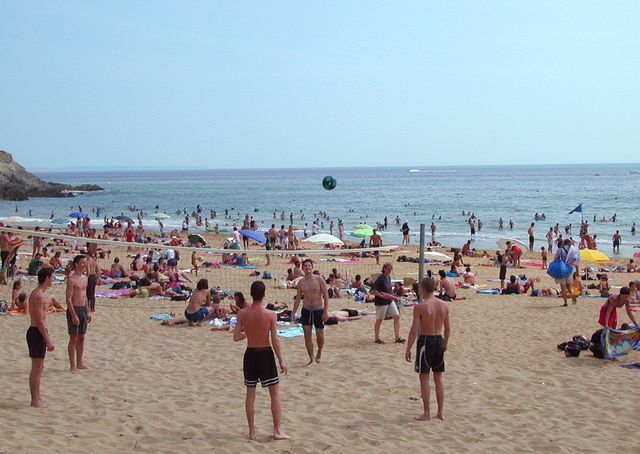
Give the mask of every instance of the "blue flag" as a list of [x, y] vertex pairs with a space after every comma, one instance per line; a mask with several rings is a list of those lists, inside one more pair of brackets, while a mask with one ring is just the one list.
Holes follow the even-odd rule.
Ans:
[[583, 211], [582, 207], [582, 203], [580, 203], [577, 207], [570, 211], [568, 214], [571, 214], [575, 212], [579, 212], [582, 213]]

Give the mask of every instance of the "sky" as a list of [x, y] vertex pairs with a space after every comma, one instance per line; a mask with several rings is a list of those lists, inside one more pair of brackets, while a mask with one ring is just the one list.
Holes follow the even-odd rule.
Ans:
[[0, 146], [30, 170], [55, 169], [234, 168], [445, 165], [637, 162], [640, 149], [640, 1], [397, 1], [123, 1], [38, 1], [4, 0], [0, 4]]

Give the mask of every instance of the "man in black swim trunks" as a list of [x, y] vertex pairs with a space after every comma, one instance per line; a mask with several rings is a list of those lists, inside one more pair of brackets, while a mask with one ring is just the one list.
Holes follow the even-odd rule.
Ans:
[[91, 314], [88, 310], [88, 303], [87, 292], [88, 278], [84, 273], [86, 270], [86, 257], [83, 255], [76, 255], [73, 260], [73, 272], [67, 278], [66, 294], [67, 318], [68, 333], [70, 337], [68, 345], [68, 350], [70, 365], [70, 372], [75, 373], [79, 370], [87, 369], [83, 360], [83, 356], [87, 327], [92, 318]]
[[26, 334], [26, 338], [32, 365], [29, 380], [32, 407], [39, 407], [43, 405], [40, 393], [40, 384], [46, 351], [53, 351], [55, 347], [49, 335], [46, 325], [46, 315], [49, 304], [49, 299], [45, 294], [46, 290], [51, 287], [54, 270], [50, 267], [40, 268], [38, 275], [38, 285], [32, 292], [29, 297], [29, 313], [31, 322]]
[[[294, 317], [291, 324], [295, 325], [295, 315], [302, 299], [304, 299], [300, 320], [303, 327], [306, 347], [310, 360], [307, 366], [320, 361], [324, 344], [324, 323], [328, 318], [328, 311], [329, 297], [326, 283], [320, 275], [313, 274], [313, 261], [310, 259], [305, 259], [302, 263], [302, 267], [304, 275], [298, 282], [293, 311]], [[316, 334], [318, 350], [314, 357], [314, 348], [312, 336], [312, 329], [314, 326], [316, 330]]]
[[244, 381], [247, 388], [246, 399], [246, 411], [249, 428], [249, 438], [255, 441], [256, 435], [254, 423], [256, 387], [259, 380], [263, 388], [269, 388], [274, 429], [273, 437], [276, 441], [290, 438], [281, 429], [281, 408], [278, 373], [275, 362], [274, 351], [278, 359], [281, 371], [287, 375], [288, 371], [280, 350], [280, 346], [277, 334], [275, 313], [266, 309], [263, 304], [265, 293], [265, 286], [263, 281], [256, 281], [251, 284], [250, 292], [253, 300], [251, 305], [240, 310], [233, 335], [234, 342], [247, 338], [247, 348], [243, 359]]
[[[377, 229], [373, 229], [373, 233], [370, 238], [369, 241], [369, 247], [373, 248], [380, 247], [383, 245], [382, 239], [380, 235], [377, 233]], [[379, 251], [375, 250], [377, 251], [374, 251], [374, 255], [376, 260], [376, 264], [380, 265], [379, 264]]]
[[[413, 322], [406, 349], [405, 358], [408, 362], [412, 362], [411, 351], [414, 341], [418, 338], [415, 362], [415, 371], [419, 373], [421, 392], [423, 403], [423, 413], [416, 417], [417, 420], [430, 420], [430, 405], [429, 372], [433, 370], [438, 408], [437, 418], [443, 420], [444, 388], [442, 374], [445, 370], [444, 356], [450, 335], [450, 328], [448, 304], [440, 299], [434, 297], [435, 284], [431, 278], [425, 276], [420, 283], [423, 298], [423, 302], [415, 306], [413, 312]], [[444, 329], [444, 337], [441, 335]]]

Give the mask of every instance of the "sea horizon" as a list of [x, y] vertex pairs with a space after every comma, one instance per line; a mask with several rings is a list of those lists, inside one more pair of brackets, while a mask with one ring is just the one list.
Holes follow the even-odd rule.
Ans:
[[502, 168], [507, 167], [522, 168], [526, 167], [535, 168], [574, 167], [591, 167], [602, 166], [606, 167], [633, 166], [640, 166], [640, 162], [572, 163], [528, 163], [524, 164], [506, 163], [482, 164], [442, 164], [386, 165], [329, 166], [287, 167], [281, 166], [275, 167], [221, 167], [217, 168], [209, 167], [205, 168], [179, 167], [172, 165], [152, 167], [95, 167], [87, 166], [52, 168], [38, 167], [26, 167], [28, 171], [37, 175], [44, 174], [75, 172], [146, 172], [178, 170], [183, 171], [194, 171], [198, 172], [209, 171], [240, 170], [252, 171], [269, 170], [321, 170], [344, 169], [403, 169], [458, 168]]

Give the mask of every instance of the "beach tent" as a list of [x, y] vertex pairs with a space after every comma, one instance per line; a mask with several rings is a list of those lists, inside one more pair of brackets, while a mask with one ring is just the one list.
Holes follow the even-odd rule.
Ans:
[[231, 237], [232, 238], [226, 238], [222, 243], [220, 248], [225, 249], [242, 250], [241, 244], [237, 242], [236, 243], [235, 238]]

